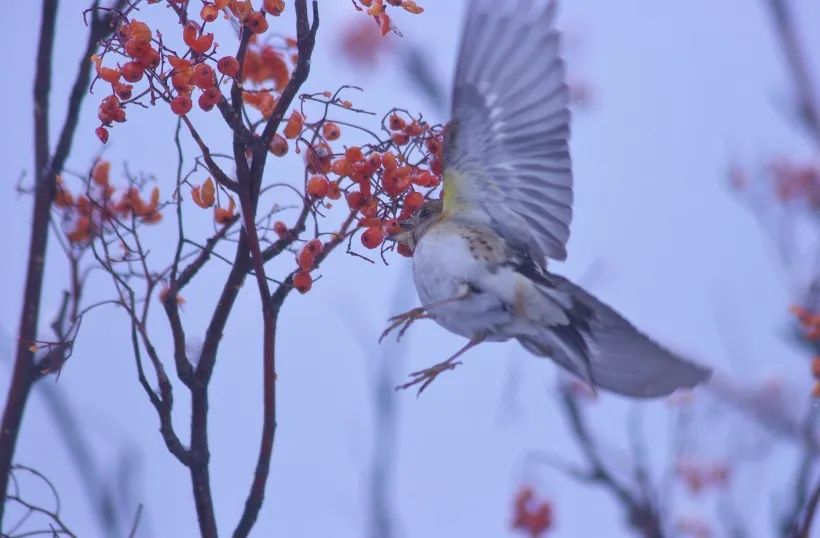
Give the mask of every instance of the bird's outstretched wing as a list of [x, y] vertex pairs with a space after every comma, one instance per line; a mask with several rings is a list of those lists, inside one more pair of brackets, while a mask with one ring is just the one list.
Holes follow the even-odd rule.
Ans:
[[555, 2], [542, 0], [472, 0], [469, 4], [453, 91], [452, 118], [445, 132], [445, 211], [466, 214], [488, 221], [505, 238], [525, 247], [533, 258], [543, 264], [546, 257], [565, 260], [573, 200], [571, 164], [568, 146], [570, 116], [564, 66], [559, 54], [560, 33], [554, 28]]

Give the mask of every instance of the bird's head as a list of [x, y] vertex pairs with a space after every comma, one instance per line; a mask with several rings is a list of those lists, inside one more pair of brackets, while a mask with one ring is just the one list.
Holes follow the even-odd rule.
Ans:
[[418, 211], [410, 218], [401, 222], [398, 226], [402, 229], [388, 238], [397, 242], [406, 244], [410, 249], [414, 249], [420, 240], [430, 227], [441, 218], [443, 211], [443, 201], [430, 199], [426, 201]]

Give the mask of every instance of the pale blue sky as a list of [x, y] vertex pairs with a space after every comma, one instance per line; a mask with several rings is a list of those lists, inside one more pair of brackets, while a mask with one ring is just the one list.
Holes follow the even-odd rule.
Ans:
[[[688, 2], [629, 1], [625, 2], [564, 2], [559, 23], [579, 43], [569, 56], [571, 72], [594, 86], [592, 108], [575, 116], [572, 141], [577, 201], [568, 262], [552, 268], [576, 280], [600, 261], [606, 277], [593, 283], [594, 291], [659, 340], [716, 368], [752, 382], [788, 368], [793, 378], [805, 377], [803, 366], [780, 334], [789, 300], [787, 279], [756, 222], [726, 186], [725, 168], [733, 158], [756, 164], [775, 154], [810, 155], [808, 144], [782, 116], [790, 85], [762, 2], [695, 0]], [[555, 366], [529, 357], [514, 344], [486, 344], [471, 352], [462, 368], [441, 378], [419, 399], [401, 392], [395, 513], [404, 538], [508, 536], [512, 494], [522, 479], [535, 480], [557, 505], [557, 536], [627, 536], [608, 496], [576, 484], [549, 470], [527, 473], [521, 464], [526, 451], [546, 449], [569, 460], [577, 457], [551, 394]], [[372, 431], [372, 406], [367, 361], [375, 360], [376, 345], [364, 352], [359, 340], [375, 341], [383, 327], [397, 283], [409, 288], [408, 263], [398, 258], [387, 268], [339, 254], [322, 267], [323, 278], [308, 296], [290, 296], [283, 312], [279, 341], [279, 426], [267, 497], [255, 535], [362, 537], [367, 521], [367, 470]], [[77, 349], [59, 380], [95, 442], [98, 458], [111, 464], [125, 445], [139, 450], [141, 475], [136, 499], [146, 504], [145, 536], [193, 536], [195, 519], [187, 473], [166, 451], [157, 431], [157, 417], [137, 383], [122, 313], [102, 310], [87, 321]], [[227, 329], [213, 384], [211, 402], [212, 476], [221, 533], [232, 530], [243, 505], [257, 452], [260, 420], [259, 337], [261, 324], [255, 287], [247, 285]], [[6, 83], [1, 88], [7, 132], [0, 154], [6, 179], [0, 197], [7, 216], [0, 248], [9, 257], [1, 267], [0, 331], [1, 383], [8, 381], [9, 337], [16, 330], [31, 202], [13, 191], [20, 172], [31, 170], [31, 79], [39, 12], [35, 2], [15, 2], [6, 7], [0, 37]], [[307, 91], [322, 91], [347, 82], [365, 87], [368, 108], [381, 111], [395, 105], [436, 116], [430, 104], [408, 92], [397, 67], [383, 65], [376, 76], [359, 73], [339, 60], [334, 49], [342, 22], [356, 16], [349, 1], [321, 0], [323, 21]], [[66, 518], [82, 537], [98, 533], [40, 399], [32, 399], [16, 458], [47, 473], [62, 493]], [[125, 158], [132, 168], [155, 174], [169, 186], [176, 167], [168, 113], [134, 109], [127, 124], [115, 129], [106, 154], [117, 169]], [[437, 76], [450, 80], [463, 1], [425, 1], [426, 13], [395, 19], [407, 39], [425, 48]], [[63, 105], [84, 33], [78, 0], [61, 3], [55, 60], [52, 129], [62, 124]], [[397, 376], [439, 361], [463, 343], [430, 322], [414, 327], [403, 344], [408, 355]], [[216, 266], [189, 292], [185, 320], [193, 332], [202, 329], [224, 268]], [[593, 412], [598, 431], [623, 447], [627, 402], [604, 396]], [[99, 146], [94, 137], [96, 98], [87, 100], [69, 168], [85, 170]], [[650, 446], [656, 463], [666, 454], [665, 403], [647, 404]], [[50, 249], [44, 324], [57, 306], [63, 268], [57, 247]], [[796, 1], [809, 50], [820, 50], [820, 34], [806, 22], [820, 20], [820, 5], [809, 0]], [[205, 136], [216, 146], [226, 138], [217, 117], [197, 114]], [[764, 524], [774, 493], [755, 495], [748, 517]], [[173, 21], [161, 7], [146, 8], [146, 19], [170, 29]], [[177, 390], [178, 429], [186, 431], [186, 397]], [[770, 476], [791, 471], [790, 460], [782, 455], [771, 463]], [[511, 379], [516, 379], [514, 406], [502, 398]], [[270, 179], [286, 179], [291, 170], [274, 170]], [[726, 340], [740, 338], [744, 357]], [[763, 527], [752, 536], [769, 536]]]

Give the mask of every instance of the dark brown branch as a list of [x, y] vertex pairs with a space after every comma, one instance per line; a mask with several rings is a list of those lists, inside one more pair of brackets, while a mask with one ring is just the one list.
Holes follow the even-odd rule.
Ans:
[[589, 467], [588, 480], [602, 485], [614, 495], [622, 505], [627, 514], [629, 525], [646, 538], [664, 538], [663, 527], [657, 508], [650, 499], [642, 498], [623, 484], [608, 470], [599, 453], [576, 399], [568, 387], [562, 387], [560, 397], [572, 432], [581, 449]]
[[35, 129], [34, 151], [35, 155], [35, 196], [22, 311], [20, 318], [14, 367], [0, 427], [0, 526], [2, 525], [9, 475], [23, 414], [32, 385], [39, 376], [31, 346], [36, 338], [49, 228], [50, 208], [56, 192], [56, 175], [61, 171], [71, 146], [76, 128], [81, 104], [90, 80], [90, 64], [88, 60], [98, 40], [112, 31], [113, 23], [106, 17], [93, 16], [85, 50], [80, 60], [79, 69], [68, 102], [68, 114], [62, 128], [54, 153], [49, 160], [48, 121], [48, 99], [57, 7], [57, 0], [43, 0], [34, 89]]
[[794, 538], [810, 538], [811, 528], [820, 503], [820, 479], [814, 487], [805, 507], [805, 513], [799, 527], [798, 527], [793, 535]]
[[820, 146], [820, 107], [817, 102], [818, 97], [810, 73], [804, 48], [798, 36], [794, 20], [788, 0], [768, 0], [777, 33], [784, 53], [793, 77], [799, 105], [800, 118], [817, 145]]
[[[272, 114], [254, 151], [251, 169], [247, 175], [244, 156], [237, 157], [237, 164], [240, 171], [240, 200], [244, 222], [244, 230], [259, 291], [263, 312], [263, 425], [259, 453], [252, 483], [242, 515], [233, 534], [235, 538], [247, 537], [255, 523], [264, 500], [265, 489], [269, 473], [276, 428], [276, 390], [275, 339], [278, 314], [286, 294], [278, 300], [271, 295], [265, 274], [265, 260], [262, 253], [255, 223], [255, 218], [263, 172], [268, 152], [268, 146], [284, 115], [310, 73], [310, 63], [319, 23], [318, 4], [313, 1], [313, 24], [309, 26], [306, 0], [296, 0], [295, 5], [296, 15], [298, 60], [297, 65]], [[235, 134], [235, 149], [239, 135]]]

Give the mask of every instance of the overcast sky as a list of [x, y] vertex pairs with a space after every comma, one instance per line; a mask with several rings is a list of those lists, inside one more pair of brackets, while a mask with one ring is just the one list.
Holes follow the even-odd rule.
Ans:
[[[559, 24], [570, 36], [569, 71], [592, 86], [591, 102], [574, 117], [572, 147], [576, 182], [576, 207], [568, 261], [551, 268], [578, 281], [593, 267], [603, 267], [589, 283], [595, 292], [664, 343], [751, 384], [790, 367], [796, 379], [806, 374], [781, 332], [790, 298], [787, 279], [757, 222], [726, 186], [726, 168], [734, 160], [754, 164], [778, 154], [810, 156], [809, 146], [782, 114], [789, 97], [789, 80], [774, 41], [764, 1], [629, 2], [563, 2]], [[464, 342], [430, 322], [417, 324], [397, 350], [381, 358], [375, 341], [390, 313], [416, 305], [407, 260], [395, 258], [389, 267], [338, 254], [322, 267], [323, 276], [309, 295], [289, 297], [280, 320], [278, 428], [268, 494], [254, 535], [362, 537], [368, 521], [367, 472], [371, 454], [373, 406], [371, 374], [374, 360], [396, 360], [397, 378], [450, 356]], [[398, 393], [398, 456], [394, 496], [396, 521], [404, 538], [508, 536], [513, 492], [523, 481], [535, 483], [557, 506], [557, 536], [625, 536], [620, 513], [604, 493], [580, 486], [549, 469], [524, 466], [525, 453], [544, 449], [566, 460], [578, 459], [553, 396], [555, 367], [510, 344], [485, 344], [469, 353], [462, 368], [439, 378], [419, 400], [411, 393]], [[190, 536], [196, 531], [188, 474], [166, 451], [157, 431], [157, 417], [137, 383], [127, 336], [127, 321], [120, 311], [100, 311], [85, 322], [77, 349], [58, 381], [94, 442], [95, 455], [111, 470], [124, 449], [139, 458], [133, 504], [146, 504], [141, 536]], [[213, 382], [210, 414], [213, 487], [220, 531], [227, 535], [239, 517], [255, 464], [261, 420], [260, 314], [255, 286], [246, 286], [226, 332]], [[31, 86], [39, 13], [36, 2], [15, 2], [6, 7], [0, 37], [5, 76], [1, 91], [7, 133], [0, 154], [5, 179], [0, 198], [7, 218], [0, 241], [7, 262], [0, 264], [1, 383], [7, 383], [12, 336], [17, 328], [32, 201], [13, 190], [20, 173], [31, 171]], [[338, 31], [356, 14], [349, 1], [321, 0], [322, 23], [307, 91], [322, 91], [346, 83], [363, 85], [366, 94], [353, 100], [379, 112], [396, 105], [444, 120], [429, 102], [409, 91], [398, 67], [384, 63], [374, 75], [360, 72], [338, 58]], [[80, 537], [99, 533], [40, 396], [33, 397], [15, 458], [51, 476], [63, 496], [63, 514]], [[174, 121], [166, 111], [129, 109], [129, 122], [114, 129], [107, 153], [117, 171], [125, 159], [132, 169], [155, 174], [169, 192], [177, 160], [171, 143]], [[464, 1], [426, 0], [424, 15], [395, 17], [406, 41], [423, 48], [437, 77], [450, 81]], [[77, 1], [61, 2], [55, 58], [52, 129], [62, 124], [64, 102], [85, 34]], [[217, 266], [189, 291], [185, 319], [191, 333], [202, 332], [226, 269]], [[626, 400], [605, 395], [593, 408], [596, 431], [617, 447], [624, 447]], [[87, 100], [68, 167], [84, 171], [99, 148], [94, 133], [97, 96]], [[667, 453], [666, 403], [645, 404], [652, 460], [659, 465]], [[51, 244], [42, 326], [57, 308], [64, 270], [57, 247]], [[764, 524], [776, 492], [763, 491], [749, 498], [749, 519]], [[220, 123], [197, 112], [205, 137], [217, 146], [226, 140]], [[162, 7], [143, 10], [151, 25], [171, 29], [174, 21]], [[804, 21], [820, 21], [820, 5], [809, 0], [794, 2]], [[187, 430], [187, 400], [178, 388], [177, 421], [180, 432]], [[783, 455], [770, 464], [767, 477], [791, 471], [791, 461]], [[809, 50], [820, 51], [820, 33], [804, 25]], [[271, 171], [270, 181], [300, 177], [286, 169]], [[397, 287], [405, 288], [400, 306], [393, 299]], [[752, 536], [770, 535], [762, 525]]]

